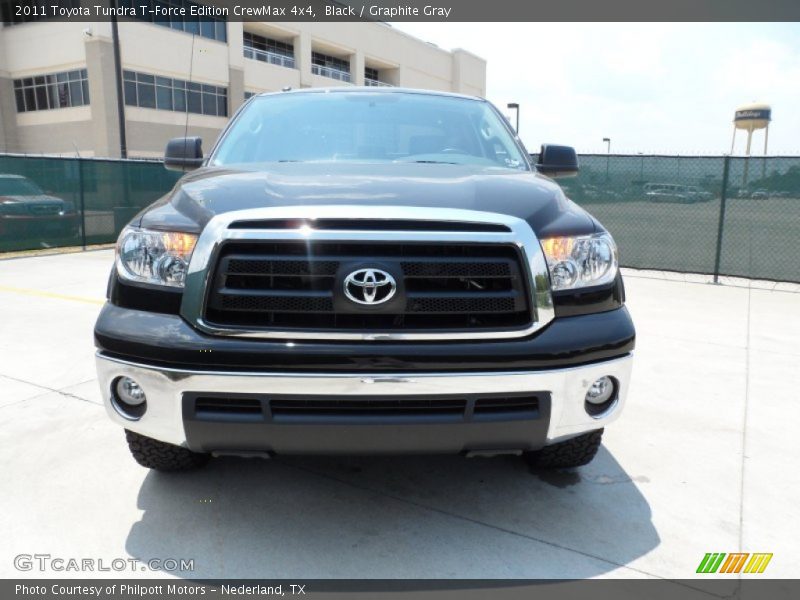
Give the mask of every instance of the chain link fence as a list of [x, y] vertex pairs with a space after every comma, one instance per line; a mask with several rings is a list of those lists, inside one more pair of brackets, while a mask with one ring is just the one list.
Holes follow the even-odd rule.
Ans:
[[39, 157], [0, 155], [0, 252], [107, 243], [115, 241], [122, 227], [142, 209], [169, 191], [179, 177], [178, 173], [168, 171], [157, 161]]
[[580, 155], [580, 173], [576, 178], [559, 180], [567, 195], [601, 221], [618, 242], [622, 266], [637, 268], [735, 276], [783, 281], [800, 281], [800, 247], [797, 242], [800, 231], [800, 157], [738, 157], [615, 155]]
[[[558, 180], [569, 197], [599, 219], [612, 233], [620, 247], [622, 265], [628, 267], [800, 282], [800, 157], [712, 157], [629, 155], [580, 155], [581, 171], [576, 178]], [[152, 161], [33, 157], [0, 155], [0, 252], [64, 246], [75, 246], [113, 242], [124, 225], [139, 211], [169, 191], [179, 174], [165, 170], [160, 162]]]

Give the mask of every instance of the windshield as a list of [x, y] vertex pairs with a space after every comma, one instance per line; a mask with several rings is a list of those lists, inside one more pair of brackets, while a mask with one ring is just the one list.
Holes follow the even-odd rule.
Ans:
[[210, 162], [213, 166], [247, 163], [313, 161], [408, 162], [464, 164], [527, 170], [527, 164], [500, 117], [487, 102], [464, 98], [408, 93], [331, 92], [321, 93], [271, 95], [253, 98], [221, 141]]
[[44, 193], [35, 184], [27, 179], [15, 177], [4, 177], [0, 176], [0, 196], [4, 195], [9, 196], [23, 196], [40, 195]]

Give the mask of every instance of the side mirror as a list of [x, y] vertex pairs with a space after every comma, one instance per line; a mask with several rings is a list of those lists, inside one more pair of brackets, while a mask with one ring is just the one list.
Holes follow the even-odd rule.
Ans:
[[536, 166], [537, 171], [552, 178], [565, 177], [573, 177], [578, 173], [579, 169], [577, 154], [573, 147], [548, 144], [543, 144], [541, 148]]
[[167, 144], [165, 151], [164, 165], [166, 169], [178, 171], [187, 171], [195, 169], [201, 166], [203, 161], [202, 144], [202, 139], [199, 137], [172, 138]]

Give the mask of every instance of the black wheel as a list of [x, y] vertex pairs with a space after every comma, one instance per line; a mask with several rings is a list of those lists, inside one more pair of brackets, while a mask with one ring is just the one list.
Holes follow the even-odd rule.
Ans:
[[150, 438], [125, 429], [126, 439], [131, 453], [134, 458], [141, 466], [162, 471], [182, 471], [199, 467], [208, 462], [210, 455], [202, 453], [197, 453], [184, 448]]
[[569, 468], [582, 466], [588, 464], [596, 455], [601, 444], [603, 428], [574, 438], [547, 446], [537, 451], [525, 453], [525, 459], [532, 466], [539, 468]]

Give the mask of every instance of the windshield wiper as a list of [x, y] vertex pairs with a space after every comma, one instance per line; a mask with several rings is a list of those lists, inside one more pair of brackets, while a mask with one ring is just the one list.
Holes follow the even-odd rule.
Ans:
[[398, 162], [414, 163], [421, 164], [444, 164], [457, 165], [462, 163], [453, 162], [449, 161], [429, 160], [414, 160], [412, 161], [395, 161]]

